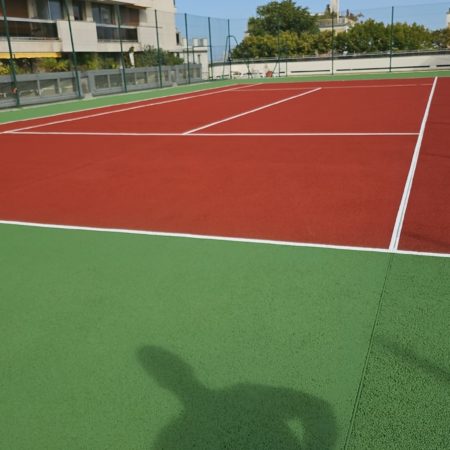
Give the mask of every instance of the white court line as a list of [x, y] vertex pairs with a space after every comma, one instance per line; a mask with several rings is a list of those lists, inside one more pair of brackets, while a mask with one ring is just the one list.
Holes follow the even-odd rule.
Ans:
[[[168, 100], [156, 101], [152, 103], [147, 103], [143, 105], [134, 106], [98, 113], [81, 116], [73, 118], [63, 119], [45, 123], [37, 124], [30, 126], [0, 132], [0, 134], [9, 134], [21, 131], [49, 126], [64, 123], [76, 121], [123, 112], [167, 104], [189, 100], [196, 98], [231, 92], [242, 89], [248, 85], [247, 85], [205, 93], [191, 95], [178, 98], [172, 98]], [[28, 119], [31, 120], [39, 120], [39, 118], [34, 119]]]
[[233, 120], [265, 109], [284, 103], [297, 98], [311, 94], [318, 91], [323, 88], [319, 87], [302, 93], [265, 105], [233, 116], [231, 116], [221, 120], [210, 123], [205, 125], [185, 132], [184, 134], [188, 135], [214, 126], [219, 124]]
[[[322, 90], [339, 89], [354, 89], [377, 88], [388, 88], [407, 87], [428, 86], [432, 86], [432, 83], [422, 84], [402, 84], [380, 85], [370, 85], [338, 86], [322, 86]], [[245, 92], [278, 91], [297, 91], [303, 89], [308, 89], [306, 88], [295, 87], [287, 88], [262, 88], [258, 89], [258, 88], [249, 87], [248, 89], [245, 89]]]
[[[0, 122], [0, 126], [9, 125], [15, 123], [29, 122], [31, 121], [56, 117], [64, 115], [70, 115], [109, 108], [117, 106], [129, 105], [139, 103], [155, 101], [164, 98], [170, 98], [200, 92], [206, 92], [221, 89], [218, 87], [212, 87], [204, 89], [199, 89], [183, 93], [176, 93], [164, 95], [166, 90], [173, 89], [173, 87], [166, 87], [158, 90], [158, 95], [161, 91], [161, 95], [151, 98], [146, 99], [132, 100], [114, 104], [101, 106], [95, 106], [88, 108], [73, 111], [69, 111], [52, 114], [3, 122]], [[37, 108], [43, 108], [49, 106], [49, 104], [43, 104], [36, 107]], [[235, 86], [235, 84], [222, 86], [225, 88]], [[6, 114], [10, 111], [0, 111], [0, 114]], [[258, 83], [254, 83], [246, 86], [251, 86], [258, 85]], [[116, 94], [122, 96], [128, 95], [133, 93], [122, 94]], [[72, 102], [70, 99], [66, 104]]]
[[437, 253], [393, 250], [382, 248], [377, 248], [337, 245], [328, 244], [308, 243], [260, 239], [204, 235], [196, 234], [180, 233], [160, 232], [139, 230], [108, 228], [104, 228], [81, 226], [62, 225], [17, 221], [10, 221], [0, 220], [0, 224], [36, 228], [53, 229], [109, 233], [152, 236], [162, 237], [185, 238], [203, 240], [231, 242], [280, 246], [289, 247], [314, 248], [365, 252], [388, 253], [423, 256], [429, 256], [445, 258], [449, 258], [450, 254], [444, 253]]
[[397, 250], [399, 243], [402, 230], [407, 207], [411, 191], [415, 173], [423, 140], [427, 122], [437, 84], [438, 77], [435, 77], [429, 97], [425, 112], [423, 118], [417, 142], [415, 148], [404, 190], [393, 231], [390, 246], [390, 250], [393, 251]]
[[88, 136], [102, 136], [149, 137], [153, 136], [158, 137], [272, 137], [293, 137], [310, 136], [314, 137], [327, 136], [377, 136], [419, 136], [418, 132], [295, 132], [241, 133], [192, 133], [188, 134], [184, 133], [168, 133], [150, 132], [146, 133], [118, 132], [50, 132], [28, 131], [18, 131], [7, 133], [13, 135], [35, 135]]

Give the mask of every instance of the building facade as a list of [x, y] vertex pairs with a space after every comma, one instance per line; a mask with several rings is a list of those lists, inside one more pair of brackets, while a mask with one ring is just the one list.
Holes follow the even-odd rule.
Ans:
[[[175, 17], [176, 9], [174, 0], [94, 0], [4, 0], [9, 32], [14, 58], [42, 58], [49, 57], [58, 58], [73, 51], [69, 25], [71, 25], [75, 52], [106, 53], [110, 54], [119, 53], [122, 47], [124, 52], [130, 49], [139, 52], [148, 46], [157, 47], [156, 19], [158, 22], [158, 35], [160, 47], [165, 50], [177, 53], [182, 52], [177, 34]], [[0, 0], [0, 59], [8, 59], [9, 55], [4, 18]]]

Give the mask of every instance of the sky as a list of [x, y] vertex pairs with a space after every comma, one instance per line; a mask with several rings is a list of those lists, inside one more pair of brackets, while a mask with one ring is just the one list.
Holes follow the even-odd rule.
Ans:
[[[373, 10], [373, 16], [377, 19], [384, 20], [384, 16], [390, 16], [390, 6], [397, 7], [398, 18], [403, 21], [412, 21], [423, 22], [424, 24], [433, 28], [441, 28], [445, 27], [445, 12], [450, 8], [450, 0], [446, 2], [439, 0], [341, 0], [340, 7], [341, 11], [348, 10], [355, 11]], [[177, 11], [180, 12], [203, 16], [223, 18], [246, 18], [255, 15], [257, 6], [265, 4], [270, 0], [176, 0]], [[309, 8], [311, 12], [322, 12], [329, 0], [296, 0], [297, 5]], [[415, 5], [410, 8], [405, 5]]]
[[[188, 13], [189, 40], [193, 43], [193, 39], [202, 38], [208, 38], [208, 22], [207, 17], [211, 17], [211, 27], [212, 31], [211, 40], [214, 49], [215, 59], [223, 59], [228, 34], [232, 35], [232, 47], [244, 38], [246, 30], [248, 18], [256, 15], [256, 7], [270, 2], [270, 0], [176, 0], [176, 4], [178, 13]], [[445, 1], [439, 0], [340, 0], [340, 11], [345, 12], [348, 8], [352, 13], [363, 13], [362, 20], [372, 19], [389, 24], [391, 20], [391, 7], [395, 8], [395, 22], [418, 23], [432, 29], [440, 29], [446, 27], [446, 15], [450, 7], [450, 0]], [[295, 0], [298, 6], [308, 7], [313, 14], [324, 11], [327, 3], [331, 0]], [[177, 14], [177, 28], [185, 37], [185, 19], [184, 14]], [[231, 19], [229, 34], [227, 20], [215, 20], [215, 18]]]

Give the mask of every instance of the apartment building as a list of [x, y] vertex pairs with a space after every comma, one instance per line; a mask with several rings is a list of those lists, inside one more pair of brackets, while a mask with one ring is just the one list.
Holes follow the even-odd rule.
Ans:
[[131, 47], [136, 51], [141, 51], [147, 46], [157, 47], [156, 37], [155, 10], [158, 11], [158, 30], [160, 46], [166, 50], [178, 53], [182, 52], [177, 34], [175, 12], [175, 0], [94, 0], [0, 0], [0, 59], [8, 59], [9, 55], [3, 11], [1, 6], [4, 1], [13, 54], [17, 58], [32, 58], [59, 57], [72, 51], [72, 45], [69, 26], [69, 18], [72, 31], [74, 44], [76, 52], [119, 53], [121, 40], [124, 51], [128, 51]]

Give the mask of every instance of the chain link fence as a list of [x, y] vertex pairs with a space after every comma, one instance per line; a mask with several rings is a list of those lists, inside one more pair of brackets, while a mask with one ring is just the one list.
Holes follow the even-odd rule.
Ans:
[[255, 36], [248, 32], [248, 19], [221, 19], [150, 9], [130, 9], [118, 4], [100, 4], [87, 1], [59, 0], [60, 9], [31, 14], [29, 5], [34, 0], [0, 0], [0, 107], [8, 107], [170, 86], [217, 79], [297, 76], [301, 75], [450, 69], [450, 53], [449, 2], [337, 12], [327, 11], [315, 14], [314, 32], [292, 33], [279, 27], [278, 31]]

